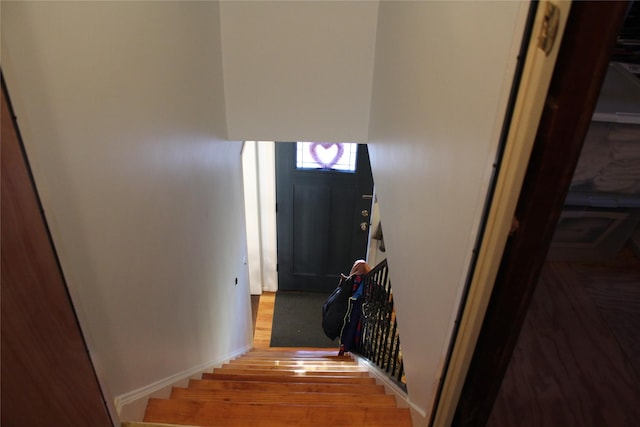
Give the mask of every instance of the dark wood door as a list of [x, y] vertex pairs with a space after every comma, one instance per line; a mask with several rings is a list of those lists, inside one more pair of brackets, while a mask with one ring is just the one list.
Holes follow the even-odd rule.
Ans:
[[336, 170], [331, 162], [345, 154], [343, 148], [337, 144], [310, 144], [305, 149], [318, 161], [317, 154], [329, 153], [329, 160], [321, 167], [300, 167], [296, 142], [277, 142], [276, 147], [276, 179], [278, 254], [278, 290], [329, 292], [337, 285], [340, 273], [348, 273], [354, 261], [365, 257], [368, 238], [373, 185], [367, 145], [359, 144], [355, 153], [355, 171]]

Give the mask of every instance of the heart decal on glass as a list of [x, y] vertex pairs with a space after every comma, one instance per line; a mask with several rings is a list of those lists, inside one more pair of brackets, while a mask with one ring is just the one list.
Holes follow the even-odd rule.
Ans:
[[329, 169], [333, 168], [338, 163], [342, 157], [344, 152], [343, 144], [339, 143], [312, 143], [309, 149], [311, 156], [322, 168]]

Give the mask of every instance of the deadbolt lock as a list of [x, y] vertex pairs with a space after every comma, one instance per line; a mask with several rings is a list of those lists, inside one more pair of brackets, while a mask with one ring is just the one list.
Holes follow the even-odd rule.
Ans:
[[369, 211], [365, 209], [366, 210], [362, 210], [361, 213], [361, 215], [364, 217], [368, 217], [369, 215]]

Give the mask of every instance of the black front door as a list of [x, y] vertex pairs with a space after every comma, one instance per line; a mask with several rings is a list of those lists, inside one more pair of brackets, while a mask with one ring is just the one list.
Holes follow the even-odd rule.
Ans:
[[[336, 166], [337, 161], [349, 155], [348, 144], [310, 143], [299, 147], [294, 142], [277, 142], [276, 147], [277, 248], [278, 252], [278, 290], [329, 292], [337, 285], [340, 273], [348, 273], [354, 261], [365, 257], [368, 237], [373, 184], [368, 152], [366, 145], [360, 144], [352, 154], [355, 158], [355, 170], [349, 170], [349, 166]], [[311, 159], [311, 164], [301, 165], [302, 150], [306, 150], [307, 157]]]

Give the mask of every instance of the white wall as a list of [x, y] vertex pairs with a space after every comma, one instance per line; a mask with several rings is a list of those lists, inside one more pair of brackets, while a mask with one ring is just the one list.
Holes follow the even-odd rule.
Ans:
[[221, 4], [224, 78], [229, 138], [240, 140], [277, 140], [292, 141], [301, 140], [365, 142], [367, 135], [370, 104], [376, 21], [378, 3], [373, 1], [227, 1]]
[[[462, 287], [465, 281], [497, 145], [528, 4], [517, 2], [380, 2], [369, 138], [369, 148], [381, 215], [400, 332], [411, 404], [426, 416], [430, 413], [448, 346]], [[427, 425], [425, 417], [415, 425]]]
[[35, 178], [70, 292], [102, 383], [113, 398], [175, 375], [222, 359], [251, 345], [250, 302], [246, 267], [243, 263], [246, 250], [242, 205], [241, 142], [222, 142], [226, 137], [218, 5], [214, 2], [2, 2], [2, 65]]

